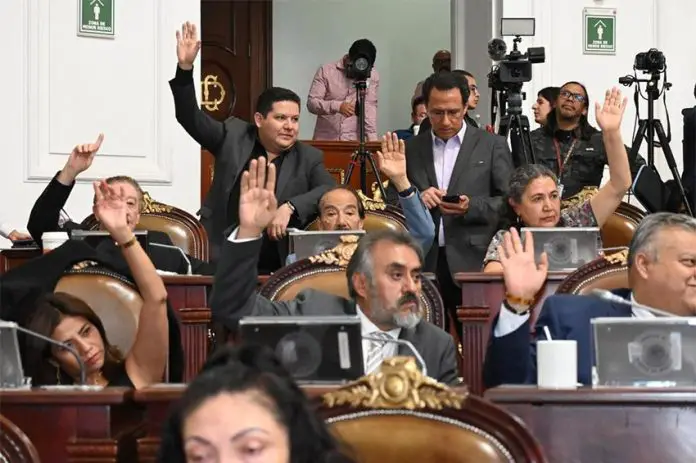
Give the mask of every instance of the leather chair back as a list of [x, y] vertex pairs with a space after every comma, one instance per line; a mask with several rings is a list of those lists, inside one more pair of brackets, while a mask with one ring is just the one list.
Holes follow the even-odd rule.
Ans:
[[395, 357], [384, 361], [379, 372], [362, 378], [353, 383], [324, 394], [318, 413], [329, 425], [332, 432], [345, 445], [345, 452], [361, 463], [460, 462], [484, 463], [545, 462], [539, 443], [523, 423], [512, 414], [484, 399], [469, 394], [465, 387], [452, 389], [422, 375], [413, 358]]
[[[387, 229], [398, 231], [408, 231], [405, 218], [400, 209], [391, 205], [382, 205], [383, 210], [376, 207], [366, 210], [363, 228], [366, 232], [377, 231]], [[314, 219], [306, 228], [306, 230], [318, 230], [318, 219]]]
[[17, 426], [5, 416], [0, 415], [0, 461], [11, 463], [40, 463], [38, 452], [33, 444], [26, 434]]
[[628, 247], [640, 221], [645, 217], [645, 213], [636, 207], [627, 203], [622, 202], [615, 212], [609, 218], [600, 230], [602, 239], [603, 247], [610, 248]]
[[[260, 294], [272, 301], [292, 300], [302, 291], [306, 289], [315, 289], [349, 299], [345, 266], [320, 262], [313, 262], [309, 259], [303, 259], [283, 268], [271, 276], [260, 289]], [[422, 278], [421, 304], [424, 310], [424, 318], [437, 326], [444, 329], [444, 322], [445, 316], [444, 305], [437, 288], [429, 278]]]
[[579, 268], [564, 279], [559, 286], [556, 293], [565, 294], [588, 295], [595, 289], [611, 290], [629, 287], [628, 274], [628, 270], [626, 263], [627, 251], [623, 251], [606, 257], [598, 259]]
[[68, 293], [83, 300], [100, 318], [104, 326], [109, 343], [118, 347], [124, 355], [129, 352], [134, 342], [143, 301], [136, 287], [124, 277], [114, 272], [98, 267], [86, 267], [86, 268], [70, 271], [59, 280], [54, 291]]
[[[160, 231], [168, 234], [174, 244], [191, 256], [205, 261], [209, 260], [209, 243], [207, 233], [204, 227], [194, 216], [183, 210], [167, 204], [157, 202], [150, 197], [148, 193], [144, 193], [142, 210], [140, 220], [136, 228], [142, 230]], [[100, 225], [92, 213], [81, 224], [83, 228], [96, 231]]]

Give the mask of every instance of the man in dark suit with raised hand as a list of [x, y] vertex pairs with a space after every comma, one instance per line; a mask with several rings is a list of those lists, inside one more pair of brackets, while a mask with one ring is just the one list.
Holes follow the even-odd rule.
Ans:
[[[436, 271], [446, 308], [453, 310], [461, 300], [460, 291], [451, 276], [458, 272], [479, 271], [489, 242], [496, 230], [500, 207], [502, 206], [512, 168], [510, 153], [505, 139], [464, 123], [469, 95], [469, 86], [465, 78], [452, 72], [441, 72], [428, 77], [423, 87], [423, 94], [432, 130], [423, 130], [406, 142], [408, 178], [420, 190], [423, 201], [430, 210], [437, 230], [435, 242], [426, 257], [426, 271]], [[456, 197], [454, 202], [443, 201], [447, 196]]]
[[[293, 301], [272, 302], [256, 293], [257, 278], [256, 265], [261, 245], [261, 234], [274, 217], [277, 206], [275, 195], [275, 166], [271, 163], [266, 177], [266, 159], [251, 160], [249, 170], [242, 175], [239, 205], [239, 227], [234, 230], [225, 243], [214, 282], [211, 303], [212, 317], [234, 331], [240, 318], [252, 315], [357, 315], [361, 318], [362, 334], [374, 337], [389, 337], [410, 341], [424, 358], [428, 375], [441, 382], [451, 384], [457, 381], [455, 348], [452, 336], [421, 318], [423, 311], [420, 305], [422, 253], [419, 245], [406, 233], [387, 231], [365, 235], [361, 240], [347, 267], [348, 290], [352, 301], [313, 289], [300, 292]], [[363, 348], [366, 373], [370, 373], [385, 358], [397, 355], [411, 355], [408, 349], [396, 349], [394, 343], [363, 340]]]
[[[532, 235], [526, 235], [524, 247], [515, 229], [506, 234], [501, 254], [507, 297], [493, 323], [483, 370], [485, 386], [492, 387], [501, 384], [536, 383], [536, 339], [545, 339], [544, 326], [555, 340], [575, 340], [577, 344], [578, 382], [588, 385], [592, 384], [592, 368], [594, 361], [591, 320], [600, 317], [621, 317], [654, 318], [654, 314], [644, 309], [593, 297], [570, 295], [553, 295], [546, 299], [535, 325], [534, 334], [530, 337], [530, 306], [520, 301], [532, 301], [546, 281], [547, 265], [536, 265]], [[678, 316], [696, 316], [696, 219], [682, 214], [656, 213], [645, 217], [636, 230], [629, 248], [628, 256], [629, 288], [615, 290], [614, 294], [628, 301], [660, 309]]]
[[296, 93], [288, 89], [273, 87], [263, 91], [257, 101], [253, 124], [233, 117], [220, 123], [201, 110], [196, 100], [196, 85], [193, 80], [193, 64], [201, 45], [194, 25], [186, 22], [177, 33], [177, 51], [178, 65], [175, 77], [169, 82], [174, 98], [177, 122], [203, 147], [215, 157], [215, 172], [211, 188], [200, 211], [201, 220], [209, 235], [212, 259], [217, 260], [227, 230], [237, 225], [240, 176], [252, 158], [263, 156], [276, 166], [278, 177], [276, 195], [280, 203], [265, 233], [261, 269], [266, 274], [281, 267], [287, 253], [286, 233], [288, 226], [302, 228], [317, 212], [319, 197], [336, 182], [324, 168], [322, 151], [297, 141], [299, 129], [300, 99]]

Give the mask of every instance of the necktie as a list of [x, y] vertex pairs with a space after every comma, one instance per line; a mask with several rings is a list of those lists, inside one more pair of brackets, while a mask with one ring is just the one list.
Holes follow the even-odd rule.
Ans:
[[369, 336], [380, 339], [379, 341], [370, 339], [369, 341], [370, 345], [367, 355], [367, 360], [365, 374], [370, 374], [380, 366], [382, 362], [384, 353], [383, 350], [387, 342], [392, 337], [385, 332], [377, 331], [376, 332], [370, 333]]

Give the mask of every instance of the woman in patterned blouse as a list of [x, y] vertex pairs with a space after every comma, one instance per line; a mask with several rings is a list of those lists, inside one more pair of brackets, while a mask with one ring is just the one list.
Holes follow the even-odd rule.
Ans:
[[[512, 224], [534, 227], [601, 227], [618, 207], [631, 184], [631, 174], [626, 150], [620, 132], [621, 121], [627, 102], [617, 88], [606, 92], [603, 107], [596, 103], [596, 120], [601, 129], [608, 160], [610, 179], [592, 198], [578, 205], [561, 210], [561, 187], [554, 173], [544, 166], [533, 164], [519, 167], [511, 177], [507, 203], [507, 216]], [[483, 271], [499, 273], [503, 270], [499, 257], [504, 236], [508, 231], [502, 228], [494, 236], [488, 248], [483, 264]]]

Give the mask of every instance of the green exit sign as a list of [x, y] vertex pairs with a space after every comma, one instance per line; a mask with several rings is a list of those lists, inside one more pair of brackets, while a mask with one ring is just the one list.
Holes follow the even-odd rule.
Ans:
[[583, 33], [584, 37], [583, 54], [597, 54], [616, 55], [616, 9], [610, 8], [585, 8], [583, 12]]
[[78, 35], [83, 36], [110, 38], [114, 38], [114, 4], [115, 0], [78, 0]]

